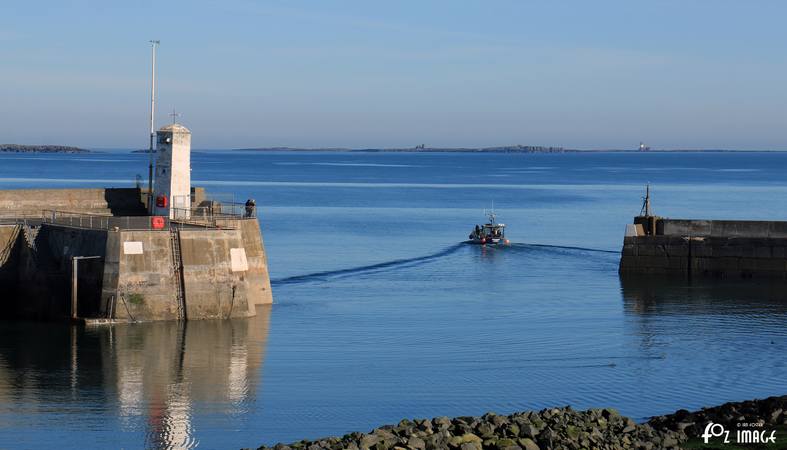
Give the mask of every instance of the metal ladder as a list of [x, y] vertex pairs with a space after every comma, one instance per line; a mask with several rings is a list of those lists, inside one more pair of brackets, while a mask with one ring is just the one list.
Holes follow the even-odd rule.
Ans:
[[179, 230], [174, 227], [170, 229], [171, 235], [172, 261], [173, 273], [175, 280], [178, 309], [178, 318], [181, 320], [186, 320], [185, 296], [184, 287], [183, 268], [180, 241]]

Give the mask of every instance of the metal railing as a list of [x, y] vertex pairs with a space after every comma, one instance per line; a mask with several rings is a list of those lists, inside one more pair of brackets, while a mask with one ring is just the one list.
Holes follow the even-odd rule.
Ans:
[[226, 229], [234, 229], [238, 228], [240, 220], [249, 219], [256, 220], [257, 212], [254, 206], [249, 207], [242, 203], [229, 203], [209, 202], [208, 206], [185, 208], [170, 208], [172, 219], [163, 216], [158, 220], [163, 220], [163, 226], [154, 226], [154, 216], [117, 216], [57, 210], [43, 210], [39, 216], [0, 217], [0, 224], [30, 224], [34, 225], [47, 224], [66, 226], [77, 228], [103, 230], [168, 230], [173, 227], [192, 227]]
[[226, 229], [234, 229], [238, 227], [238, 220], [256, 218], [255, 210], [245, 211], [245, 205], [210, 202], [209, 206], [204, 206], [188, 208], [171, 208], [172, 224], [182, 224], [200, 227]]
[[105, 230], [112, 230], [116, 229], [129, 230], [169, 230], [169, 218], [163, 218], [164, 222], [164, 228], [154, 228], [153, 222], [151, 216], [113, 216], [53, 210], [43, 210], [41, 218], [42, 223], [88, 229]]

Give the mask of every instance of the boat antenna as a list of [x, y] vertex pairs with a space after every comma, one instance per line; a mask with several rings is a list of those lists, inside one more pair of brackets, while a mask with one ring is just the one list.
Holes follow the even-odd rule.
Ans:
[[652, 215], [651, 206], [650, 195], [649, 191], [650, 183], [647, 183], [646, 188], [646, 194], [643, 198], [643, 203], [640, 214], [642, 216], [649, 217]]
[[492, 199], [491, 205], [492, 203], [492, 207], [491, 210], [487, 213], [485, 209], [485, 214], [489, 216], [490, 224], [494, 224], [496, 221], [496, 215], [494, 211], [494, 202]]
[[156, 50], [160, 43], [160, 40], [150, 40], [151, 48], [151, 58], [152, 62], [151, 69], [151, 86], [150, 109], [150, 117], [149, 156], [148, 203], [149, 214], [152, 214], [153, 180], [153, 159], [155, 135], [155, 107], [156, 67]]

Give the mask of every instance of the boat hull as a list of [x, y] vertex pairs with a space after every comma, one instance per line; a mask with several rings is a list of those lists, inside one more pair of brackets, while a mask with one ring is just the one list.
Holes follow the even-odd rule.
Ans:
[[492, 238], [490, 239], [486, 239], [483, 241], [479, 239], [471, 239], [466, 242], [472, 244], [477, 245], [504, 245], [506, 244], [506, 240], [501, 238]]

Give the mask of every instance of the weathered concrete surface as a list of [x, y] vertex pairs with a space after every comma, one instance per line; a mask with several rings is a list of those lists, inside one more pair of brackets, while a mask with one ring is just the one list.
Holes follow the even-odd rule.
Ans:
[[781, 221], [740, 221], [718, 220], [695, 220], [661, 219], [658, 225], [657, 234], [668, 236], [717, 237], [771, 238], [787, 238], [787, 222]]
[[97, 188], [95, 189], [34, 189], [0, 190], [0, 217], [16, 217], [29, 216], [40, 217], [43, 210], [55, 210], [96, 214], [117, 215], [142, 215], [146, 213], [144, 204], [142, 203], [140, 190], [136, 188]]
[[[255, 305], [273, 303], [266, 257], [259, 225], [256, 219], [223, 219], [217, 228], [201, 228], [186, 224], [179, 225], [180, 257], [175, 259], [171, 230], [149, 230], [151, 217], [146, 216], [141, 190], [135, 189], [57, 189], [0, 191], [0, 216], [20, 218], [28, 214], [40, 218], [42, 209], [65, 210], [80, 214], [72, 215], [59, 213], [40, 225], [41, 220], [0, 226], [0, 302], [6, 302], [0, 315], [38, 319], [66, 318], [70, 316], [71, 302], [72, 256], [101, 257], [78, 262], [78, 313], [79, 317], [123, 321], [140, 321], [247, 317], [256, 314]], [[194, 188], [195, 198], [205, 198], [204, 189]], [[178, 297], [179, 290], [184, 293], [183, 303]], [[183, 276], [175, 276], [182, 269]]]
[[216, 318], [247, 317], [254, 314], [254, 302], [249, 296], [248, 270], [232, 266], [231, 249], [244, 249], [244, 244], [240, 230], [235, 230], [181, 230], [180, 235], [187, 314], [187, 318]]
[[684, 277], [705, 276], [721, 278], [787, 278], [787, 222], [747, 221], [719, 221], [658, 219], [656, 226], [656, 235], [625, 236], [621, 259], [620, 274], [675, 275]]
[[10, 297], [16, 289], [16, 283], [18, 271], [18, 245], [19, 235], [21, 231], [21, 225], [0, 225], [0, 292], [4, 295]]
[[[191, 191], [191, 177], [190, 151], [191, 133], [187, 128], [179, 124], [174, 123], [165, 126], [157, 131], [157, 152], [156, 174], [154, 184], [154, 198], [164, 197], [168, 199], [167, 204], [163, 205], [154, 204], [154, 214], [172, 218], [179, 216], [188, 217], [189, 209], [191, 205], [190, 197]], [[178, 208], [180, 211], [172, 211], [172, 208]]]
[[[16, 240], [13, 259], [14, 269], [9, 271], [3, 278], [2, 284], [3, 293], [2, 300], [4, 304], [0, 314], [6, 317], [21, 317], [39, 319], [52, 319], [68, 317], [70, 313], [71, 278], [72, 256], [103, 256], [106, 239], [106, 235], [103, 231], [75, 229], [44, 225], [40, 227], [19, 226], [19, 234]], [[78, 293], [79, 313], [83, 315], [94, 315], [98, 313], [101, 285], [103, 277], [103, 264], [101, 260], [87, 260], [79, 262]]]
[[247, 281], [249, 285], [249, 296], [252, 300], [250, 306], [262, 304], [271, 304], [273, 301], [268, 266], [267, 257], [264, 246], [264, 240], [259, 222], [255, 219], [245, 220], [240, 222], [243, 242], [244, 243], [248, 265]]
[[[176, 279], [173, 275], [173, 264], [170, 235], [168, 231], [127, 231], [109, 232], [104, 271], [105, 281], [102, 294], [102, 312], [104, 316], [114, 308], [114, 318], [135, 321], [164, 320], [179, 320]], [[138, 254], [132, 253], [126, 243], [140, 243], [142, 252]]]

